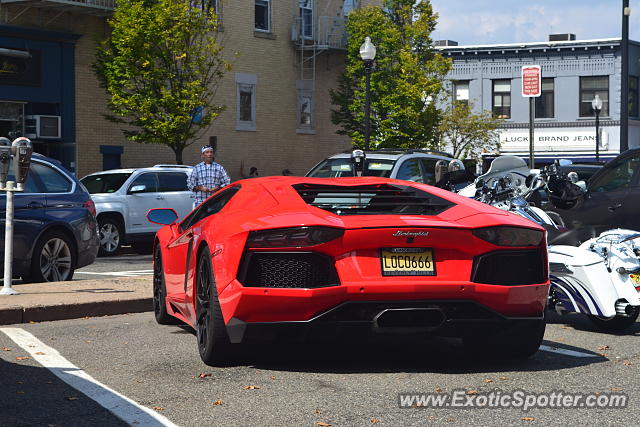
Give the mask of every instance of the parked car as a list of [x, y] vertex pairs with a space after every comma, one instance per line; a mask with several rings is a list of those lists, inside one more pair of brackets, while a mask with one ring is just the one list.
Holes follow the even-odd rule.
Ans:
[[412, 182], [373, 177], [326, 179], [277, 176], [238, 181], [217, 192], [179, 223], [171, 209], [154, 209], [147, 214], [150, 221], [167, 225], [159, 230], [154, 241], [154, 307], [157, 323], [186, 322], [196, 330], [199, 353], [204, 362], [212, 365], [228, 363], [242, 343], [305, 331], [333, 331], [332, 327], [354, 328], [359, 336], [370, 331], [459, 336], [474, 353], [490, 353], [499, 358], [527, 357], [537, 351], [545, 329], [544, 313], [549, 287], [544, 229], [528, 220], [438, 188]]
[[[365, 151], [366, 158], [362, 176], [375, 176], [405, 180], [432, 185], [436, 184], [435, 170], [437, 160], [444, 160], [448, 162], [454, 159], [449, 154], [441, 152], [429, 150], [409, 149], [411, 150], [389, 150]], [[322, 178], [330, 178], [351, 177], [355, 176], [354, 166], [351, 159], [353, 151], [349, 150], [326, 158], [311, 169], [306, 175], [307, 177]]]
[[[75, 269], [83, 267], [94, 262], [99, 246], [95, 204], [84, 186], [56, 160], [37, 154], [33, 154], [24, 192], [14, 192], [14, 231], [12, 272], [14, 277], [22, 277], [24, 282], [38, 282], [67, 281], [72, 279]], [[4, 260], [4, 241], [6, 209], [6, 196], [4, 192], [0, 192], [0, 254]], [[4, 264], [0, 264], [0, 270], [4, 271]], [[8, 180], [15, 180], [12, 174]]]
[[100, 256], [111, 256], [117, 254], [123, 244], [130, 243], [138, 253], [150, 253], [153, 236], [159, 227], [146, 221], [146, 214], [150, 209], [165, 207], [175, 209], [181, 219], [192, 210], [193, 204], [192, 194], [187, 187], [187, 179], [193, 167], [180, 165], [157, 165], [153, 167], [134, 169], [117, 169], [89, 174], [81, 179], [91, 195], [96, 205], [100, 236]]
[[566, 226], [572, 228], [583, 226], [590, 226], [594, 228], [596, 233], [618, 227], [640, 231], [640, 215], [638, 215], [638, 206], [640, 206], [640, 149], [636, 148], [622, 153], [600, 168], [587, 182], [586, 192], [578, 197], [575, 203], [568, 204], [571, 209], [563, 209], [549, 205], [545, 208], [557, 212], [563, 218]]

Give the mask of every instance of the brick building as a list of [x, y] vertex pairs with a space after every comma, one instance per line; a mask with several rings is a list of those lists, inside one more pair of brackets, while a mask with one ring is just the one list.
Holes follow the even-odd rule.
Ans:
[[[330, 122], [330, 102], [328, 89], [335, 86], [337, 77], [344, 69], [346, 37], [343, 17], [351, 8], [375, 1], [337, 0], [213, 0], [222, 20], [221, 34], [227, 58], [233, 63], [233, 70], [227, 74], [217, 93], [217, 102], [227, 107], [205, 136], [184, 151], [183, 160], [187, 165], [200, 161], [199, 147], [215, 137], [218, 147], [217, 160], [225, 166], [233, 179], [238, 179], [240, 162], [244, 159], [245, 167], [256, 166], [262, 175], [279, 174], [285, 167], [301, 175], [323, 157], [350, 147], [350, 140], [335, 133], [336, 128]], [[0, 5], [0, 135], [16, 136], [22, 134], [32, 138], [36, 151], [55, 158], [80, 176], [95, 171], [117, 167], [137, 167], [176, 162], [173, 153], [167, 146], [139, 144], [126, 141], [118, 125], [104, 120], [107, 96], [92, 71], [96, 42], [108, 34], [107, 18], [112, 14], [116, 0], [1, 0]]]

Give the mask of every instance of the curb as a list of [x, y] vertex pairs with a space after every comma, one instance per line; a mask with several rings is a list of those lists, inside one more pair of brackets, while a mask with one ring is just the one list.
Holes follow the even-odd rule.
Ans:
[[0, 310], [0, 325], [73, 319], [76, 318], [95, 317], [153, 311], [152, 297], [146, 297], [144, 298], [133, 299], [122, 301], [111, 301], [89, 302], [83, 303], [25, 307], [17, 306], [11, 306]]

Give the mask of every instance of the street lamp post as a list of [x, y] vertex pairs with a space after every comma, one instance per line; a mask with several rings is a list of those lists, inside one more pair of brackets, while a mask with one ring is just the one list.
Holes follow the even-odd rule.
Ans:
[[601, 111], [602, 107], [602, 101], [597, 93], [591, 103], [592, 108], [595, 114], [596, 141], [595, 158], [596, 162], [599, 162], [599, 147], [600, 143], [599, 126], [599, 115]]
[[370, 37], [366, 36], [364, 42], [360, 47], [359, 53], [364, 63], [366, 79], [365, 96], [365, 140], [364, 149], [368, 151], [370, 143], [370, 79], [371, 71], [376, 52], [376, 47], [371, 42]]

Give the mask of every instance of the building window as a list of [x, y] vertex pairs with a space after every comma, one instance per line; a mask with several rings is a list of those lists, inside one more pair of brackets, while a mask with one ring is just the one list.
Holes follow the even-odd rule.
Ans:
[[634, 117], [639, 117], [640, 115], [639, 107], [638, 102], [638, 77], [634, 76], [629, 76], [628, 89], [629, 87], [629, 100], [628, 98], [629, 106], [629, 116]]
[[236, 118], [236, 130], [251, 131], [256, 131], [256, 86], [257, 80], [256, 76], [252, 74], [236, 73], [237, 101]]
[[297, 103], [298, 107], [297, 114], [297, 129], [299, 133], [305, 133], [312, 132], [314, 121], [313, 88], [312, 81], [308, 80], [299, 80], [296, 82], [297, 96]]
[[541, 95], [535, 99], [535, 118], [554, 118], [554, 78], [541, 78]]
[[255, 30], [260, 31], [271, 32], [271, 0], [255, 0]]
[[100, 145], [99, 150], [102, 155], [102, 166], [103, 170], [117, 169], [121, 168], [121, 157], [125, 148], [121, 146]]
[[468, 106], [469, 102], [469, 81], [453, 81], [453, 98], [454, 102], [457, 102]]
[[508, 119], [510, 118], [511, 96], [511, 84], [510, 80], [493, 80], [493, 99], [492, 110], [494, 115], [499, 118]]
[[595, 115], [592, 109], [591, 104], [596, 94], [599, 96], [603, 104], [600, 116], [609, 116], [609, 101], [608, 97], [609, 89], [609, 76], [596, 76], [594, 77], [580, 77], [580, 117], [591, 117]]
[[313, 39], [313, 0], [299, 0], [300, 14], [301, 27], [302, 31], [302, 36], [306, 39]]

